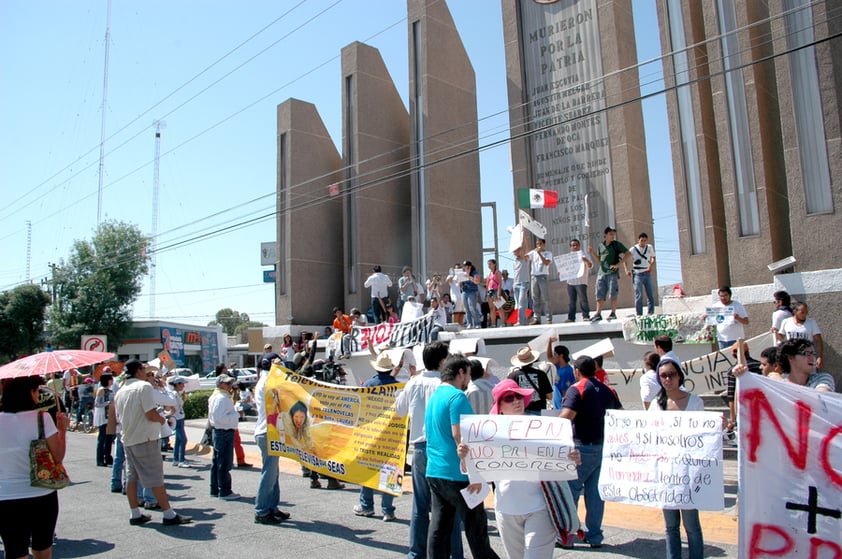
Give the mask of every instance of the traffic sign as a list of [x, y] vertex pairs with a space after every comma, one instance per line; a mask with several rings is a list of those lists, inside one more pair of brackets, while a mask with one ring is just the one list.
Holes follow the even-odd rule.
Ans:
[[81, 350], [92, 351], [107, 352], [107, 335], [83, 335], [81, 338]]
[[263, 270], [263, 283], [274, 283], [276, 280], [276, 276], [277, 274], [275, 266], [270, 270]]

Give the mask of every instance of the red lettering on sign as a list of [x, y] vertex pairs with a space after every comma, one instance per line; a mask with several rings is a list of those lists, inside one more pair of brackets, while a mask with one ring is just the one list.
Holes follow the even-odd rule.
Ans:
[[809, 559], [818, 559], [821, 548], [823, 548], [832, 551], [833, 555], [830, 557], [823, 555], [820, 557], [831, 559], [842, 559], [842, 548], [834, 542], [814, 537], [810, 539], [810, 550]]
[[481, 441], [488, 441], [493, 439], [497, 432], [497, 425], [495, 421], [491, 420], [485, 420], [481, 421], [471, 422], [468, 427], [467, 440], [468, 442]]
[[766, 415], [768, 420], [781, 439], [794, 466], [801, 470], [806, 469], [809, 434], [809, 427], [812, 414], [812, 410], [806, 403], [799, 401], [795, 403], [797, 415], [797, 447], [784, 431], [771, 405], [763, 392], [757, 389], [744, 391], [741, 396], [741, 403], [748, 408], [750, 426], [747, 432], [747, 438], [749, 449], [749, 461], [757, 463], [757, 452], [762, 442], [763, 432], [762, 415]]
[[819, 458], [820, 465], [832, 483], [842, 488], [842, 473], [833, 466], [830, 462], [831, 441], [842, 433], [842, 424], [830, 430], [824, 438], [822, 442]]
[[762, 557], [781, 557], [787, 554], [794, 549], [795, 544], [792, 538], [781, 528], [775, 525], [759, 524], [752, 525], [752, 530], [748, 552], [749, 559], [754, 559]]

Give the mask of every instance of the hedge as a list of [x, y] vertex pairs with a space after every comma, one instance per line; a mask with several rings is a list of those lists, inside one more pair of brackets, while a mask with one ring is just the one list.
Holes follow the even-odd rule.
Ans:
[[199, 390], [190, 393], [186, 396], [183, 407], [186, 419], [193, 419], [206, 418], [208, 414], [208, 400], [213, 391], [214, 390]]

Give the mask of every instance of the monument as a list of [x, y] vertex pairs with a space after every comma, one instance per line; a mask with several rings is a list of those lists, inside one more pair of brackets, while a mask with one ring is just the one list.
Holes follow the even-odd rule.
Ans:
[[[554, 255], [567, 253], [570, 239], [579, 238], [584, 247], [601, 244], [606, 225], [618, 229], [618, 240], [630, 248], [640, 231], [652, 232], [652, 218], [642, 114], [639, 101], [639, 84], [631, 7], [628, 2], [601, 0], [502, 0], [510, 114], [512, 161], [515, 191], [525, 188], [554, 191], [558, 199], [556, 207], [533, 209], [534, 218], [548, 228], [546, 246]], [[565, 311], [567, 299], [562, 283], [550, 281], [555, 313]], [[633, 290], [626, 283], [620, 290], [620, 306], [632, 306]]]

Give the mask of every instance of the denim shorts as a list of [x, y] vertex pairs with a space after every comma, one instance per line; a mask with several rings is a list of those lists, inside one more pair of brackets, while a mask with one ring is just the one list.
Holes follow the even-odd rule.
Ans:
[[614, 273], [598, 276], [596, 286], [596, 296], [597, 300], [606, 300], [606, 294], [610, 295], [609, 299], [616, 299], [618, 294], [618, 288], [619, 284], [618, 279], [618, 273]]

